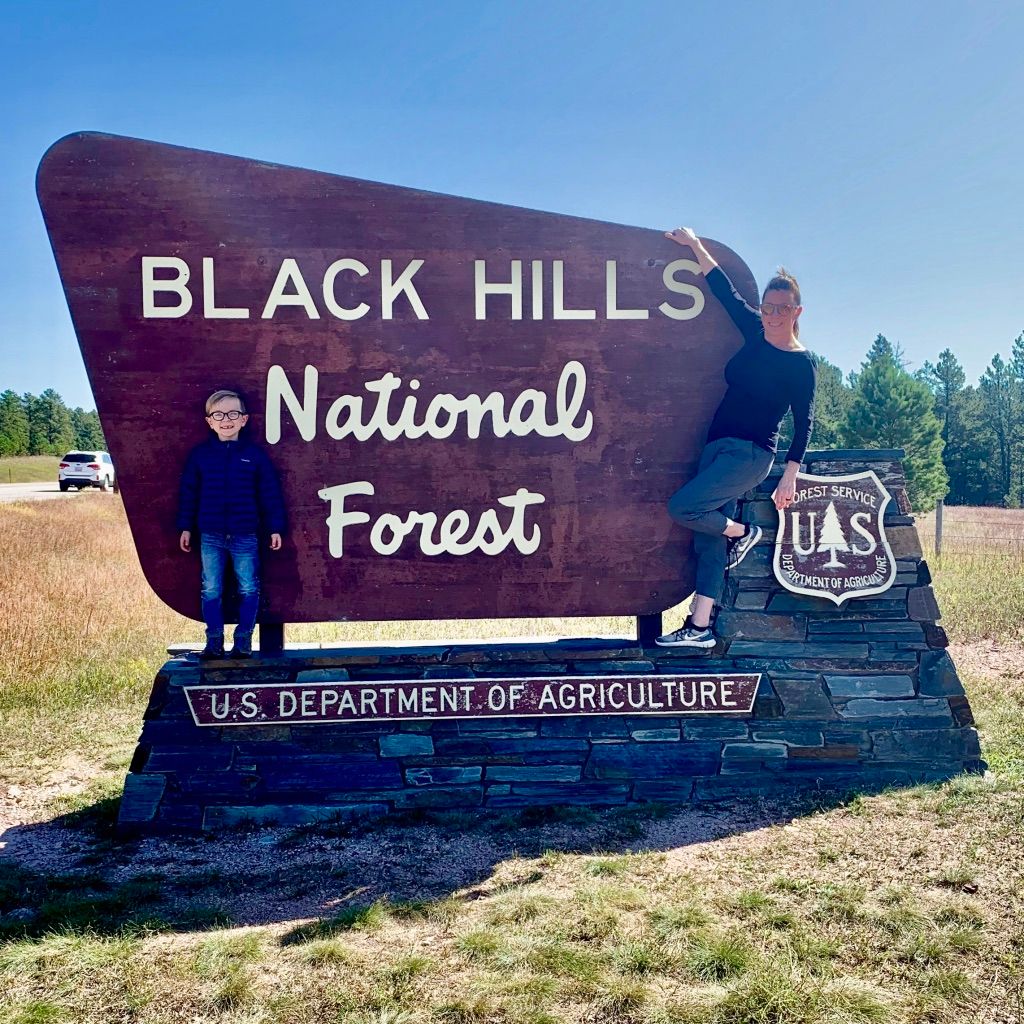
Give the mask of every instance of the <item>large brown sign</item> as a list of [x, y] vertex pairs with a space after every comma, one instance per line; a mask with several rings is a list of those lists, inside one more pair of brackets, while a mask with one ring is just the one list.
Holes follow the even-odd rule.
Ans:
[[[187, 451], [205, 436], [203, 401], [215, 388], [238, 388], [251, 408], [250, 434], [266, 446], [281, 475], [291, 523], [282, 552], [266, 555], [264, 574], [270, 621], [656, 613], [692, 591], [691, 538], [665, 515], [665, 499], [691, 474], [724, 385], [722, 370], [741, 339], [708, 290], [690, 253], [654, 231], [554, 215], [107, 135], [78, 134], [54, 144], [37, 175], [40, 201], [144, 571], [159, 596], [180, 612], [199, 617], [198, 559], [178, 552], [174, 527], [176, 485]], [[757, 299], [751, 274], [734, 252], [705, 240], [748, 301]]]
[[802, 473], [797, 475], [795, 499], [787, 510], [780, 510], [774, 557], [775, 575], [782, 585], [794, 593], [825, 598], [840, 606], [847, 599], [881, 593], [891, 586], [896, 574], [896, 563], [885, 534], [883, 513], [891, 496], [874, 472], [843, 476], [816, 476]]
[[299, 724], [496, 717], [523, 717], [553, 715], [633, 715], [750, 714], [761, 674], [711, 675], [609, 675], [585, 677], [531, 677], [498, 679], [410, 680], [364, 683], [342, 681], [310, 684], [202, 685], [184, 687], [194, 721], [201, 726]]

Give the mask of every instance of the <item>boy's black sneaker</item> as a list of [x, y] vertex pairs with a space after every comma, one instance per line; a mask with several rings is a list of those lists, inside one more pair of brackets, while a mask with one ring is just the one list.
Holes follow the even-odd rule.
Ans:
[[223, 644], [214, 644], [208, 643], [198, 655], [199, 661], [211, 661], [225, 658], [225, 652]]
[[682, 647], [696, 649], [712, 649], [716, 644], [716, 639], [710, 625], [706, 627], [698, 627], [693, 625], [689, 615], [682, 626], [676, 630], [658, 637], [655, 641], [656, 645], [666, 647]]
[[232, 659], [248, 659], [253, 657], [252, 649], [250, 644], [239, 643], [235, 643], [230, 652], [228, 657]]
[[732, 569], [738, 565], [761, 539], [763, 534], [761, 527], [754, 525], [748, 525], [747, 532], [742, 536], [734, 539], [728, 546], [726, 569]]

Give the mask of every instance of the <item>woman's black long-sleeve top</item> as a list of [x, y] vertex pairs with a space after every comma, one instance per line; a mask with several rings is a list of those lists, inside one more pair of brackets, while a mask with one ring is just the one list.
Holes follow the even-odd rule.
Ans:
[[816, 382], [816, 369], [813, 357], [807, 350], [789, 351], [777, 349], [766, 340], [760, 314], [745, 303], [721, 268], [715, 267], [706, 276], [710, 290], [723, 305], [743, 336], [744, 345], [726, 365], [725, 376], [728, 387], [711, 424], [707, 441], [730, 437], [747, 440], [772, 453], [776, 453], [780, 426], [787, 410], [793, 409], [794, 435], [785, 461], [801, 462], [811, 433]]

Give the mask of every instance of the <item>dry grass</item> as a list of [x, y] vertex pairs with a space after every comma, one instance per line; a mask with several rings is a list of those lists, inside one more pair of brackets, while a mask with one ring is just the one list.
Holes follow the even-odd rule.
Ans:
[[0, 484], [57, 481], [59, 460], [56, 456], [35, 456], [0, 457]]
[[[25, 502], [0, 505], [0, 535], [4, 536], [5, 570], [0, 576], [0, 740], [0, 766], [29, 766], [34, 770], [56, 750], [80, 745], [90, 750], [109, 739], [116, 758], [138, 725], [157, 667], [165, 660], [168, 641], [202, 642], [202, 626], [171, 611], [152, 593], [141, 571], [119, 496], [83, 495], [75, 502]], [[416, 642], [507, 637], [630, 634], [635, 627], [633, 618], [519, 620], [309, 624], [287, 627], [289, 641]]]
[[[0, 780], [34, 784], [51, 774], [50, 812], [77, 812], [78, 831], [49, 834], [73, 853], [71, 874], [12, 865], [0, 852], [0, 1020], [7, 1022], [209, 1022], [361, 1024], [619, 1024], [821, 1024], [884, 1021], [894, 1024], [1017, 1023], [1024, 1014], [1024, 645], [996, 645], [978, 637], [1021, 628], [1024, 606], [1001, 577], [1020, 578], [1022, 565], [990, 550], [945, 554], [935, 581], [993, 771], [989, 779], [971, 778], [793, 811], [755, 809], [760, 824], [711, 841], [693, 833], [703, 819], [728, 832], [729, 812], [571, 813], [480, 823], [471, 815], [364, 834], [272, 831], [177, 846], [151, 843], [150, 860], [166, 854], [174, 866], [157, 875], [132, 862], [141, 849], [112, 843], [97, 826], [109, 814], [165, 639], [200, 638], [200, 627], [169, 612], [149, 591], [139, 571], [119, 501], [84, 495], [83, 500], [0, 507], [6, 557], [0, 595]], [[226, 927], [221, 906], [250, 905], [257, 896], [267, 910], [259, 927]], [[378, 634], [372, 626], [319, 628], [358, 639], [413, 636], [394, 623]], [[446, 864], [479, 866], [471, 884], [444, 883]], [[71, 760], [82, 785], [76, 797], [60, 784], [61, 764]], [[422, 899], [403, 904], [392, 895], [418, 883]], [[34, 918], [2, 916], [20, 906], [34, 909]], [[598, 632], [618, 625], [592, 621], [581, 628]], [[426, 877], [442, 879], [440, 891], [428, 892]], [[537, 633], [537, 622], [511, 627]]]
[[[1013, 557], [1024, 558], [1024, 510], [987, 507], [959, 506], [945, 506], [943, 512], [942, 546], [944, 552], [1003, 552]], [[934, 555], [935, 547], [936, 515], [934, 511], [918, 517], [917, 528], [923, 546]]]
[[981, 637], [1008, 640], [1024, 639], [1024, 510], [972, 507], [948, 507], [943, 510], [942, 555], [935, 554], [935, 513], [919, 517], [918, 530], [924, 552], [932, 567], [947, 629], [957, 639], [968, 640]]

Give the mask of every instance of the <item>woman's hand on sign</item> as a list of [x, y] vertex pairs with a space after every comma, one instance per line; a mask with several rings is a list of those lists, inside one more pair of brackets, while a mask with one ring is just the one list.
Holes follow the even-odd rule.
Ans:
[[282, 546], [282, 535], [279, 533], [272, 533], [270, 536], [270, 548], [273, 550], [280, 550]]
[[672, 231], [665, 232], [665, 237], [682, 246], [690, 247], [703, 274], [707, 274], [718, 265], [716, 261], [705, 248], [699, 238], [690, 227], [680, 227]]
[[191, 553], [191, 531], [186, 530], [181, 532], [179, 544], [182, 551], [186, 553]]
[[777, 510], [785, 510], [795, 500], [796, 486], [796, 476], [799, 470], [799, 464], [794, 462], [787, 462], [783, 475], [773, 494], [773, 499]]
[[694, 243], [699, 243], [697, 236], [691, 228], [687, 227], [680, 227], [672, 231], [665, 232], [665, 237], [676, 242], [678, 244], [692, 247]]

